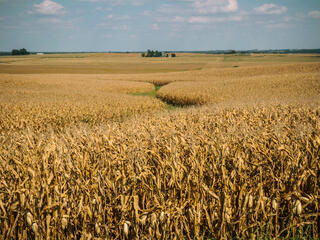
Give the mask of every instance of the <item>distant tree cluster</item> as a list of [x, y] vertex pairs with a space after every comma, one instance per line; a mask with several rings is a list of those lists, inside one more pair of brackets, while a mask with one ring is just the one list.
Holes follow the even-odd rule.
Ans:
[[235, 54], [238, 53], [234, 50], [228, 50], [224, 53], [227, 54]]
[[[168, 57], [170, 56], [169, 53], [157, 51], [156, 49], [156, 51], [152, 50], [147, 50], [147, 52], [146, 53], [142, 53], [141, 56], [144, 57]], [[176, 57], [176, 54], [175, 53], [171, 53], [171, 57]]]
[[23, 48], [19, 50], [17, 49], [13, 49], [11, 53], [11, 55], [26, 55], [31, 54], [24, 48]]

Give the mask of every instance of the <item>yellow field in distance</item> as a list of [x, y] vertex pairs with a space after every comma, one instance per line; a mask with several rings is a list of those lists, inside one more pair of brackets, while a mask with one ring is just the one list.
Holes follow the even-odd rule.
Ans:
[[202, 54], [178, 53], [176, 58], [142, 58], [140, 54], [110, 53], [91, 53], [86, 54], [49, 54], [41, 55], [15, 56], [0, 56], [0, 73], [24, 74], [41, 73], [63, 73], [96, 74], [119, 74], [123, 73], [127, 74], [142, 73], [160, 73], [188, 71], [214, 67], [215, 68], [232, 67], [236, 65], [242, 66], [255, 65], [265, 65], [277, 63], [290, 63], [313, 62], [319, 62], [320, 55], [303, 55], [299, 54], [293, 55], [262, 54], [242, 55], [218, 55]]

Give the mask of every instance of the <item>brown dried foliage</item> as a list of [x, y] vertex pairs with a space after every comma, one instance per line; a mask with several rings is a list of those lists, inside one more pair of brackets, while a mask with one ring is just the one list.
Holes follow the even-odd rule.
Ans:
[[248, 67], [222, 70], [212, 69], [204, 71], [200, 71], [195, 81], [189, 76], [183, 81], [176, 81], [165, 86], [158, 92], [157, 96], [166, 101], [175, 104], [184, 106], [189, 105], [200, 105], [221, 102], [242, 102], [259, 103], [263, 102], [284, 103], [299, 103], [303, 102], [320, 104], [320, 64], [316, 63], [309, 64], [295, 64], [274, 66], [256, 67]]
[[[290, 238], [307, 234], [309, 238], [319, 239], [320, 157], [319, 63], [256, 66], [213, 68], [208, 67], [200, 71], [162, 74], [72, 75], [0, 75], [0, 239], [223, 239], [266, 237], [275, 238]], [[127, 93], [153, 91], [154, 85], [142, 81], [158, 84], [171, 83], [159, 90], [158, 97], [183, 105], [222, 102], [204, 107], [184, 109], [169, 113], [154, 113], [165, 108], [165, 104], [155, 98], [127, 95]]]
[[15, 238], [24, 239], [38, 237], [45, 239], [103, 238], [114, 239], [118, 238], [155, 239], [233, 238], [237, 237], [248, 238], [254, 234], [269, 234], [273, 237], [288, 237], [307, 226], [311, 228], [311, 236], [318, 237], [319, 206], [320, 132], [320, 109], [303, 106], [262, 106], [254, 108], [246, 107], [203, 108], [176, 112], [170, 115], [160, 114], [155, 117], [142, 117], [107, 126], [71, 128], [59, 133], [32, 130], [0, 132], [0, 232], [1, 238]]
[[149, 83], [103, 80], [97, 75], [67, 75], [63, 74], [49, 75], [18, 75], [0, 74], [0, 131], [5, 131], [11, 129], [24, 129], [27, 127], [31, 129], [41, 129], [45, 130], [51, 127], [55, 130], [62, 129], [67, 126], [77, 126], [83, 123], [93, 126], [99, 124], [105, 124], [111, 121], [116, 121], [123, 120], [130, 116], [155, 112], [164, 109], [165, 104], [159, 100], [155, 99], [128, 95], [128, 93], [144, 92], [153, 90], [154, 86]]

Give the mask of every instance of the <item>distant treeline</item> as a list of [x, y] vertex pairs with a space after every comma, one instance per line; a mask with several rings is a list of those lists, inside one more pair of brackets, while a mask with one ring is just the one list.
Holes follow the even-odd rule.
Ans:
[[0, 56], [4, 56], [15, 55], [26, 55], [33, 54], [29, 52], [24, 48], [23, 48], [19, 50], [18, 49], [14, 49], [10, 52], [2, 51], [0, 51]]
[[29, 55], [30, 53], [24, 48], [23, 48], [19, 50], [18, 49], [14, 49], [11, 51], [11, 55]]
[[0, 56], [6, 56], [11, 55], [11, 52], [0, 52]]
[[174, 57], [176, 57], [176, 54], [175, 53], [171, 53], [171, 56], [170, 53], [166, 52], [162, 52], [157, 50], [156, 51], [152, 50], [147, 50], [147, 52], [145, 52], [141, 53], [141, 56], [144, 57], [171, 57], [169, 56]]
[[[196, 51], [174, 51], [177, 53], [193, 53], [214, 54], [249, 54], [253, 53], [270, 54], [320, 54], [320, 49], [280, 49], [260, 50], [255, 49], [251, 50], [218, 50]], [[122, 51], [124, 52], [118, 51], [111, 51], [91, 52], [81, 51], [79, 52], [42, 52], [45, 54], [67, 54], [88, 53], [139, 53], [144, 54], [138, 51]], [[13, 52], [1, 51], [0, 52], [0, 56], [5, 56], [12, 55]], [[162, 54], [164, 53], [169, 55], [167, 56], [170, 56], [170, 54], [176, 54], [170, 51], [161, 52], [157, 51]], [[21, 48], [20, 50], [15, 49], [16, 51], [13, 53], [19, 53], [17, 51], [21, 52]], [[36, 52], [28, 52], [28, 54], [36, 54]], [[16, 55], [20, 55], [22, 54], [18, 54]], [[155, 50], [154, 53], [156, 52]]]

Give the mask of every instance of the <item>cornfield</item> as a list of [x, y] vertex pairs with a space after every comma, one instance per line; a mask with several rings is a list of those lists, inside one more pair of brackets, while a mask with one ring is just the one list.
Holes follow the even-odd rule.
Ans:
[[305, 103], [320, 104], [320, 66], [318, 70], [313, 69], [309, 72], [301, 73], [281, 73], [271, 72], [267, 75], [243, 77], [234, 77], [212, 78], [208, 77], [206, 81], [182, 81], [170, 83], [161, 88], [157, 95], [161, 99], [168, 102], [182, 106], [199, 105], [226, 102], [231, 102], [235, 103], [244, 102], [257, 104], [265, 102], [280, 103]]
[[319, 223], [320, 109], [288, 106], [274, 106], [274, 107], [210, 109], [179, 111], [169, 116], [160, 114], [157, 118], [140, 118], [121, 123], [115, 123], [108, 126], [89, 129], [85, 127], [67, 129], [62, 133], [32, 131], [27, 129], [22, 132], [8, 132], [0, 135], [1, 169], [0, 233], [2, 238], [15, 238], [24, 239], [36, 237], [49, 239], [98, 238], [178, 239], [185, 238], [248, 238], [254, 236], [286, 237], [308, 233], [316, 239], [319, 235]]
[[[62, 74], [0, 75], [0, 239], [320, 239], [320, 142], [319, 63], [274, 66], [212, 69], [208, 68], [198, 71], [171, 73], [140, 74], [98, 75]], [[171, 112], [164, 111], [166, 106], [159, 98], [181, 105], [206, 105], [178, 109]], [[157, 93], [157, 98], [129, 95], [155, 90], [152, 84], [166, 84]]]
[[101, 79], [110, 80], [136, 81], [149, 82], [159, 85], [163, 85], [174, 82], [197, 82], [220, 81], [239, 78], [247, 78], [267, 76], [282, 75], [284, 76], [288, 74], [291, 75], [298, 74], [319, 73], [320, 69], [320, 62], [310, 63], [285, 63], [279, 64], [271, 63], [267, 65], [250, 63], [243, 66], [238, 67], [219, 65], [222, 63], [216, 62], [212, 63], [207, 59], [206, 65], [200, 70], [193, 70], [181, 72], [161, 73], [128, 74], [111, 74], [101, 75]]
[[86, 123], [92, 126], [110, 122], [111, 121], [121, 121], [133, 115], [153, 113], [164, 109], [165, 104], [159, 100], [155, 99], [127, 95], [131, 93], [150, 91], [154, 89], [153, 85], [149, 83], [117, 81], [100, 80], [98, 76], [64, 75], [7, 75], [2, 74], [0, 80], [0, 131], [5, 131], [9, 129], [24, 129], [27, 127], [31, 129], [45, 130], [50, 127], [55, 130], [62, 130], [67, 126], [77, 126], [82, 123]]

